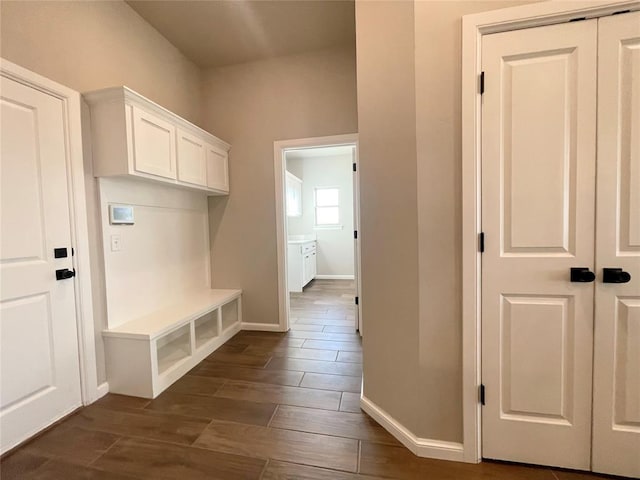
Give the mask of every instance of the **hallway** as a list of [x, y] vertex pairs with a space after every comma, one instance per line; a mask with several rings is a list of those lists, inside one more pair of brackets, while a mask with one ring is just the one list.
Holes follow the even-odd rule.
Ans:
[[487, 462], [476, 465], [421, 459], [412, 454], [358, 408], [362, 369], [361, 341], [354, 328], [353, 281], [315, 280], [300, 294], [291, 294], [292, 326], [288, 334], [242, 331], [153, 401], [111, 394], [73, 415], [3, 460], [1, 466], [1, 479], [172, 479], [303, 479], [346, 480], [383, 478], [408, 479], [584, 480], [604, 477]]

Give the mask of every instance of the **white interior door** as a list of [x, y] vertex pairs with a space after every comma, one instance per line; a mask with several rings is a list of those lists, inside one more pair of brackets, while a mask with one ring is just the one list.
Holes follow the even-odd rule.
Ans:
[[[633, 477], [640, 477], [640, 12], [604, 17], [599, 22], [598, 109], [598, 142], [596, 266], [598, 274], [596, 289], [593, 412], [593, 470]], [[603, 283], [603, 268], [620, 268], [632, 277], [625, 283]], [[613, 272], [611, 280], [626, 282], [626, 276]]]
[[360, 285], [360, 274], [359, 255], [360, 247], [359, 224], [360, 213], [359, 212], [359, 178], [357, 170], [358, 165], [357, 158], [357, 150], [355, 146], [352, 148], [353, 178], [353, 219], [354, 231], [359, 233], [354, 235], [354, 262], [355, 294], [357, 301], [357, 303], [354, 309], [355, 315], [355, 326], [357, 331], [362, 335], [363, 333], [363, 329], [360, 312], [360, 294], [361, 290]]
[[482, 227], [486, 237], [482, 265], [482, 381], [486, 388], [482, 419], [482, 457], [589, 470], [590, 466], [594, 283], [570, 282], [570, 269], [578, 266], [594, 270], [595, 146], [597, 19], [488, 35], [483, 37], [482, 58], [486, 86], [482, 108]]
[[[0, 451], [4, 452], [79, 406], [81, 401], [74, 284], [72, 278], [56, 281], [56, 270], [72, 269], [71, 247], [66, 162], [66, 140], [62, 102], [56, 98], [2, 76], [1, 80], [0, 226]], [[67, 258], [54, 258], [54, 248], [67, 248]]]

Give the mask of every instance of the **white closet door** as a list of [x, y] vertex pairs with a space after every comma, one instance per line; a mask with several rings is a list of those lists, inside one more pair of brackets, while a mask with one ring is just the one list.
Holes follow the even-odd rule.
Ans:
[[590, 466], [594, 283], [571, 283], [569, 270], [574, 267], [594, 268], [594, 246], [597, 20], [593, 20], [493, 34], [483, 37], [482, 61], [486, 87], [482, 109], [482, 225], [486, 240], [482, 263], [482, 380], [486, 388], [486, 403], [482, 413], [483, 457], [588, 470]]
[[[0, 220], [0, 454], [5, 452], [79, 406], [81, 402], [74, 281], [72, 277], [56, 280], [56, 270], [72, 269], [71, 246], [66, 161], [67, 149], [63, 105], [59, 99], [2, 76], [1, 82]], [[66, 248], [67, 257], [55, 258], [54, 248]]]
[[[593, 433], [593, 471], [640, 478], [640, 12], [604, 17], [599, 22], [598, 108], [597, 248], [596, 253], [598, 280], [596, 288]], [[628, 283], [603, 283], [603, 268], [620, 268], [632, 276]]]

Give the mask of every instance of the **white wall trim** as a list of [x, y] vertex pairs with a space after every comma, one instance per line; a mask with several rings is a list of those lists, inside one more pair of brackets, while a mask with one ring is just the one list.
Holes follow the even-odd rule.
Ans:
[[282, 332], [282, 330], [279, 324], [254, 323], [246, 322], [241, 322], [241, 330], [252, 331]]
[[103, 397], [108, 393], [109, 393], [109, 386], [108, 382], [104, 382], [97, 386], [97, 396], [96, 400]]
[[463, 444], [456, 442], [450, 442], [417, 437], [410, 431], [400, 423], [366, 397], [362, 396], [360, 400], [360, 404], [362, 409], [382, 426], [414, 454], [421, 457], [463, 462]]
[[355, 279], [355, 275], [322, 275], [316, 274], [315, 279], [326, 280], [353, 280]]
[[475, 463], [481, 461], [481, 413], [478, 401], [478, 388], [481, 382], [481, 273], [480, 254], [478, 250], [478, 235], [482, 230], [481, 222], [480, 161], [481, 97], [478, 90], [478, 80], [481, 69], [481, 56], [482, 36], [486, 34], [567, 22], [573, 18], [585, 17], [592, 18], [608, 15], [623, 10], [640, 10], [640, 0], [594, 2], [590, 1], [550, 1], [469, 15], [462, 17], [462, 307], [463, 333], [463, 431], [464, 461]]
[[0, 59], [0, 68], [2, 75], [61, 100], [64, 111], [64, 121], [66, 125], [67, 167], [67, 176], [69, 188], [69, 200], [71, 231], [71, 242], [76, 254], [72, 257], [73, 265], [77, 273], [74, 278], [81, 388], [82, 404], [87, 405], [98, 399], [98, 393], [92, 299], [88, 227], [86, 205], [81, 127], [81, 112], [80, 93], [4, 59]]
[[[358, 150], [358, 133], [320, 137], [315, 137], [277, 141], [274, 142], [274, 166], [275, 188], [276, 224], [277, 244], [278, 282], [279, 316], [278, 331], [287, 332], [289, 328], [289, 297], [287, 281], [287, 240], [288, 236], [286, 220], [285, 201], [285, 186], [286, 164], [284, 155], [287, 150], [330, 146], [353, 145]], [[359, 198], [355, 197], [354, 210], [359, 207]], [[359, 271], [360, 257], [356, 260]], [[359, 176], [359, 168], [355, 175]], [[360, 272], [356, 272], [359, 278]], [[361, 319], [361, 309], [359, 313]]]

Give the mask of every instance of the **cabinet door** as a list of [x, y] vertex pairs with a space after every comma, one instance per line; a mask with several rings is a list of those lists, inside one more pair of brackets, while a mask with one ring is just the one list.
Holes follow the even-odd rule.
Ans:
[[207, 186], [207, 173], [206, 160], [207, 148], [206, 143], [197, 137], [179, 128], [177, 130], [177, 160], [178, 180], [184, 182], [202, 186]]
[[310, 257], [310, 263], [311, 271], [310, 275], [309, 280], [310, 281], [314, 279], [317, 273], [317, 257], [315, 249], [311, 254]]
[[133, 106], [133, 144], [134, 166], [135, 171], [156, 175], [167, 178], [176, 179], [176, 149], [175, 145], [176, 129], [174, 125], [145, 111]]
[[229, 191], [228, 166], [228, 153], [221, 149], [208, 145], [207, 146], [206, 160], [207, 180], [207, 187], [227, 192]]

